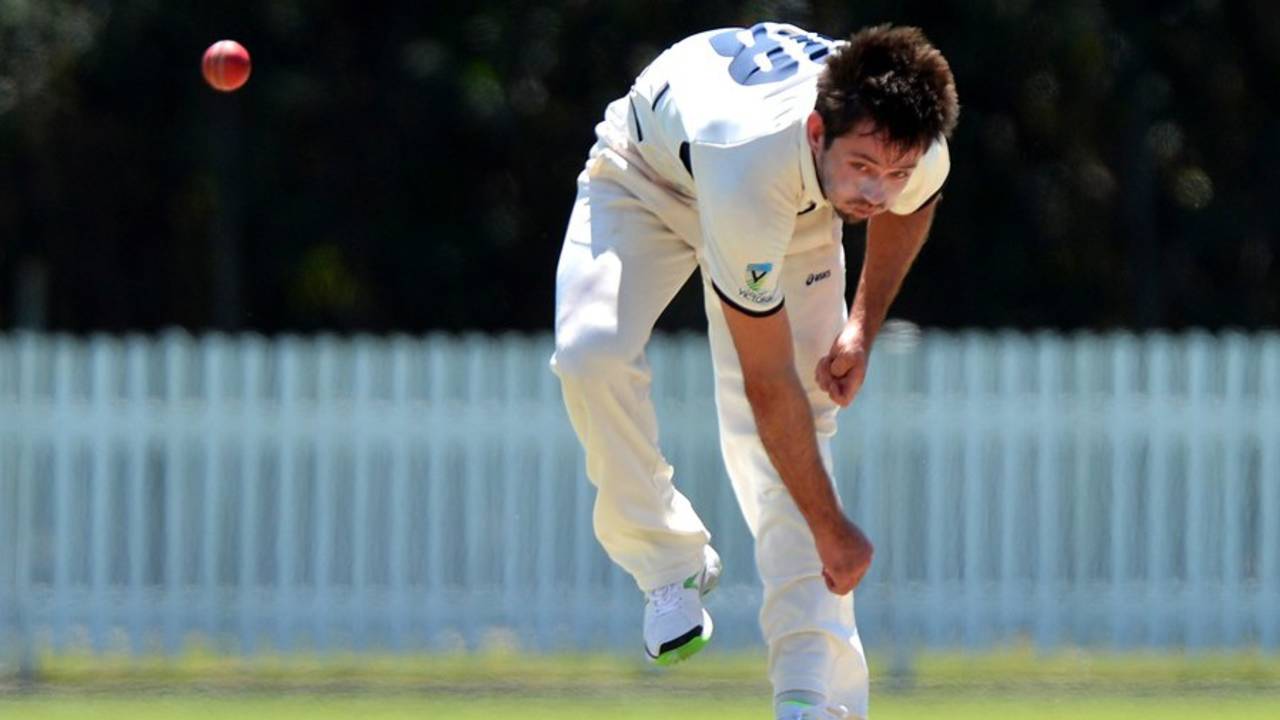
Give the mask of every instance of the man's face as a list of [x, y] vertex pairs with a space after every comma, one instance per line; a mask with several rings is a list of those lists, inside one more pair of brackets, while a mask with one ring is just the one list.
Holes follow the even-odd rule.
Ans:
[[925, 148], [913, 148], [905, 152], [889, 143], [885, 134], [867, 120], [835, 138], [828, 148], [824, 144], [822, 119], [815, 110], [808, 119], [805, 132], [814, 155], [816, 171], [824, 193], [838, 215], [847, 223], [857, 223], [883, 212], [900, 195]]

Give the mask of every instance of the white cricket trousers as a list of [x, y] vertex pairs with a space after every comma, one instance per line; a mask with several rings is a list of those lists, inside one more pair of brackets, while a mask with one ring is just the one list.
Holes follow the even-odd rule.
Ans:
[[[568, 414], [585, 451], [588, 476], [597, 489], [593, 520], [596, 536], [612, 560], [630, 573], [643, 591], [681, 580], [700, 569], [710, 535], [686, 497], [673, 486], [673, 471], [658, 447], [658, 429], [644, 349], [659, 315], [700, 262], [701, 242], [696, 206], [662, 183], [626, 144], [626, 100], [610, 105], [581, 176], [557, 271], [554, 370], [560, 378]], [[769, 650], [769, 677], [776, 693], [795, 689], [820, 693], [863, 718], [867, 713], [868, 673], [854, 618], [852, 596], [838, 597], [826, 590], [812, 534], [763, 448], [745, 395], [740, 367], [719, 299], [702, 273], [714, 371], [721, 449], [744, 518], [755, 539], [755, 557], [765, 590], [759, 619]], [[831, 471], [830, 441], [836, 430], [836, 406], [814, 382], [814, 368], [839, 333], [845, 319], [843, 251], [836, 222], [828, 212], [798, 216], [794, 246], [815, 248], [786, 257], [780, 281], [793, 334], [797, 370], [813, 408], [818, 443], [826, 466]]]

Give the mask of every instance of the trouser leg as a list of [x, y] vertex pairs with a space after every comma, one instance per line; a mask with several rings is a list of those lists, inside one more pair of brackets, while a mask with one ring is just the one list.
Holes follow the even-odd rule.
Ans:
[[[765, 588], [759, 621], [769, 650], [769, 677], [776, 693], [797, 689], [819, 693], [832, 702], [846, 705], [857, 716], [866, 716], [868, 672], [855, 623], [851, 596], [837, 597], [826, 590], [812, 534], [764, 450], [743, 387], [742, 374], [718, 297], [708, 289], [706, 303], [717, 382], [717, 401], [723, 454], [743, 515], [755, 539], [757, 566]], [[793, 335], [797, 371], [813, 408], [818, 445], [828, 472], [832, 470], [830, 443], [835, 432], [837, 407], [816, 384], [813, 375], [817, 360], [827, 352], [845, 320], [843, 250], [837, 243], [786, 258], [781, 282]]]
[[551, 365], [560, 378], [567, 412], [585, 451], [588, 477], [598, 490], [592, 517], [596, 536], [612, 560], [632, 575], [643, 591], [680, 580], [701, 567], [709, 534], [688, 501], [672, 484], [673, 470], [658, 448], [658, 425], [650, 393], [650, 373], [643, 351], [656, 319], [697, 265], [694, 250], [673, 233], [651, 208], [662, 196], [654, 187], [653, 196], [644, 198], [612, 176], [623, 168], [617, 157], [597, 150], [582, 177], [557, 269], [555, 352]]

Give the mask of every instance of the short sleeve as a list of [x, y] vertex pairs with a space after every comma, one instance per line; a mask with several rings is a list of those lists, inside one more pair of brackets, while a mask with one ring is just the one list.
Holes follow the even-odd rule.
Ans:
[[919, 209], [934, 197], [941, 189], [949, 173], [950, 164], [948, 147], [945, 138], [938, 137], [921, 158], [902, 192], [889, 208], [891, 212], [900, 215], [908, 215]]
[[692, 166], [704, 244], [704, 263], [714, 289], [724, 301], [749, 315], [764, 316], [780, 310], [784, 301], [779, 282], [783, 263], [795, 226], [799, 178], [793, 151], [788, 154], [780, 141], [787, 138], [778, 135], [763, 137], [740, 145], [726, 146], [695, 144], [692, 150]]

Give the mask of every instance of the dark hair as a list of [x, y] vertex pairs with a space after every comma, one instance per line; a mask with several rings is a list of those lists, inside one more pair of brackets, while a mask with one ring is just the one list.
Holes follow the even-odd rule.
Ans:
[[885, 132], [890, 143], [903, 149], [927, 148], [937, 136], [949, 137], [958, 121], [959, 105], [953, 76], [947, 61], [917, 27], [896, 27], [886, 24], [864, 29], [852, 35], [848, 44], [838, 49], [828, 60], [819, 81], [816, 108], [824, 123], [824, 141], [827, 146], [864, 120], [870, 120], [879, 131]]

